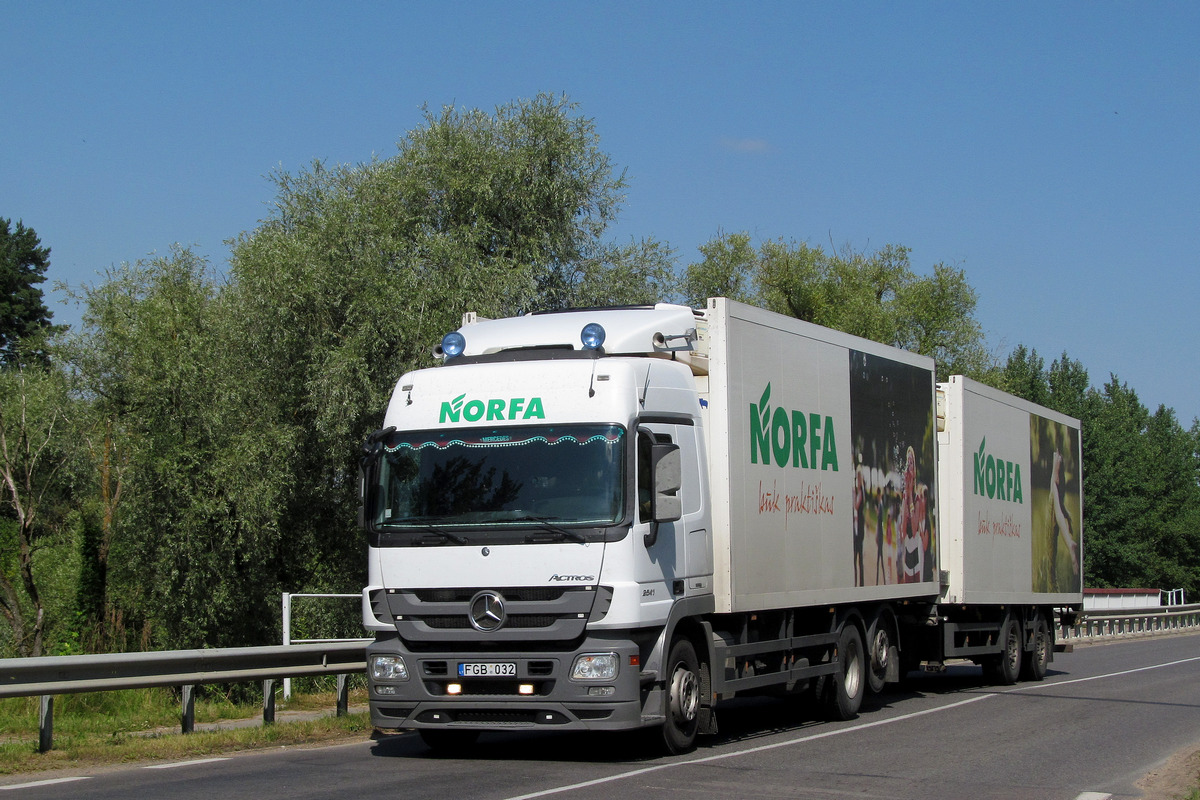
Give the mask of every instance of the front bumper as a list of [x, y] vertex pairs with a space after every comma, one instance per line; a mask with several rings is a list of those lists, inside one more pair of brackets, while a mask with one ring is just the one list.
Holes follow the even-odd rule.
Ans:
[[[642, 683], [639, 647], [631, 640], [590, 637], [572, 651], [489, 650], [485, 652], [441, 648], [434, 652], [410, 653], [397, 637], [379, 639], [367, 648], [368, 665], [374, 655], [401, 655], [404, 659], [410, 676], [405, 681], [376, 681], [368, 671], [370, 713], [373, 726], [385, 729], [424, 728], [488, 730], [505, 729], [616, 730], [636, 728], [662, 722], [662, 717], [642, 713], [650, 697], [659, 694], [650, 683]], [[612, 680], [572, 680], [570, 674], [576, 656], [587, 653], [617, 653], [619, 668]], [[516, 676], [499, 678], [458, 677], [459, 663], [515, 663]], [[453, 685], [460, 687], [457, 694], [450, 693]]]

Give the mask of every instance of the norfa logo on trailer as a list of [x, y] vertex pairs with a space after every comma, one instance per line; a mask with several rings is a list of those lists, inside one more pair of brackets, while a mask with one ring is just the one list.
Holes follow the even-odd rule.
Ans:
[[770, 405], [771, 385], [769, 382], [758, 403], [750, 403], [750, 459], [752, 464], [769, 464], [773, 461], [777, 466], [838, 471], [835, 428], [832, 416], [777, 407], [773, 411]]
[[1023, 504], [1023, 489], [1020, 463], [996, 457], [986, 451], [986, 436], [981, 442], [978, 451], [974, 453], [973, 488], [975, 495], [992, 499], [998, 499]]

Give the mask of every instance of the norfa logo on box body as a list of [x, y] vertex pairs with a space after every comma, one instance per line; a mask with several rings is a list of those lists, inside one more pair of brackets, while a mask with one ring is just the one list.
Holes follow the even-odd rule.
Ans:
[[776, 466], [838, 471], [835, 428], [832, 416], [777, 407], [772, 411], [769, 404], [772, 384], [768, 383], [758, 404], [750, 403], [750, 459], [752, 464], [770, 464], [773, 459]]
[[474, 422], [486, 419], [490, 421], [545, 419], [545, 413], [541, 397], [494, 398], [486, 400], [474, 399], [466, 402], [465, 393], [449, 401], [442, 401], [439, 422], [444, 424], [450, 422], [456, 423], [461, 421]]
[[974, 453], [973, 488], [975, 495], [1023, 504], [1023, 492], [1020, 463], [1014, 462], [995, 457], [986, 451], [986, 436], [981, 442], [979, 449]]

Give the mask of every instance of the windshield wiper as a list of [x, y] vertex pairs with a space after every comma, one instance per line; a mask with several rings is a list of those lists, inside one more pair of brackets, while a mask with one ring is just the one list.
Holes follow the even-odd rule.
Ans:
[[[426, 517], [413, 517], [395, 521], [395, 524], [406, 525], [421, 529], [439, 538], [436, 544], [443, 544], [448, 541], [461, 545], [468, 545], [468, 539], [429, 524]], [[420, 544], [433, 544], [423, 537], [415, 541]]]
[[[577, 532], [554, 524], [546, 517], [528, 515], [515, 518], [510, 521], [521, 522], [527, 521], [537, 523], [545, 531], [554, 534], [557, 540], [565, 539], [569, 539], [578, 543], [585, 544], [588, 542], [587, 538]], [[533, 539], [532, 535], [527, 538], [527, 542], [531, 542]]]
[[[467, 538], [461, 536], [437, 529], [431, 526], [426, 526], [426, 530], [433, 535], [439, 537], [439, 543], [443, 543], [450, 541], [460, 545], [464, 545], [468, 544]], [[418, 542], [425, 543], [424, 536]]]

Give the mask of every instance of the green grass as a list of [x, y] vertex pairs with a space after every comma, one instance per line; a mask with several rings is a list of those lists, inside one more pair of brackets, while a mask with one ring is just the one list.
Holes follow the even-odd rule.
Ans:
[[[191, 758], [255, 748], [327, 741], [353, 736], [366, 736], [371, 730], [368, 715], [361, 713], [338, 718], [332, 716], [300, 721], [280, 721], [275, 724], [181, 734], [179, 696], [166, 689], [139, 689], [114, 692], [56, 696], [54, 708], [53, 750], [38, 754], [38, 698], [0, 699], [0, 774], [13, 774], [105, 764]], [[243, 719], [262, 719], [261, 700], [251, 703], [236, 703], [221, 694], [195, 699], [196, 725]], [[277, 701], [277, 717], [285, 711], [330, 711], [337, 705], [334, 693], [294, 695], [292, 701]], [[365, 702], [365, 691], [352, 692], [351, 703]]]

